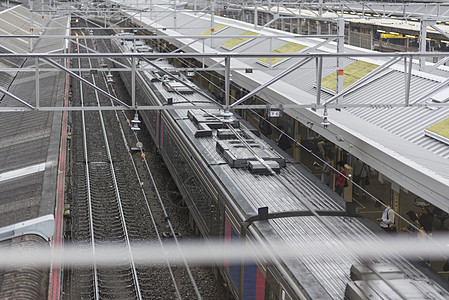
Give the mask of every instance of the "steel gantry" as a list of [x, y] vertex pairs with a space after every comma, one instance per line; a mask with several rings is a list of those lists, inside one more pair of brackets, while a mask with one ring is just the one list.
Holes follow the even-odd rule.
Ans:
[[[289, 67], [268, 81], [260, 85], [227, 107], [231, 109], [260, 109], [262, 105], [240, 105], [246, 100], [305, 65], [312, 60], [320, 61], [335, 58], [388, 58], [389, 60], [348, 87], [339, 91], [330, 99], [323, 103], [320, 100], [321, 89], [317, 89], [316, 102], [297, 104], [284, 104], [284, 108], [308, 108], [319, 109], [332, 108], [367, 107], [439, 107], [449, 106], [447, 102], [435, 103], [422, 103], [428, 98], [448, 85], [449, 79], [442, 82], [430, 90], [418, 100], [410, 104], [409, 100], [410, 90], [412, 85], [410, 78], [412, 72], [411, 63], [412, 59], [430, 56], [435, 57], [448, 58], [448, 53], [421, 53], [417, 52], [389, 53], [275, 53], [267, 53], [147, 53], [85, 53], [81, 54], [71, 53], [0, 53], [0, 58], [16, 58], [35, 59], [35, 68], [20, 69], [25, 72], [34, 72], [36, 81], [36, 96], [34, 105], [18, 97], [4, 88], [0, 87], [0, 91], [23, 105], [19, 106], [0, 106], [0, 112], [33, 110], [38, 111], [77, 111], [97, 109], [106, 110], [160, 110], [175, 109], [167, 106], [140, 106], [134, 100], [132, 105], [128, 105], [116, 97], [89, 82], [75, 72], [83, 69], [70, 69], [56, 61], [71, 58], [85, 58], [104, 59], [129, 58], [135, 61], [139, 59], [180, 59], [193, 58], [199, 60], [206, 58], [215, 58], [223, 61], [212, 69], [206, 68], [181, 68], [181, 70], [194, 72], [214, 70], [225, 74], [227, 83], [233, 71], [231, 60], [236, 59], [266, 57], [289, 57], [303, 59]], [[118, 106], [104, 107], [56, 107], [40, 106], [39, 101], [39, 84], [40, 72], [54, 70], [68, 73], [74, 80], [78, 80], [94, 89], [118, 103]], [[404, 103], [381, 103], [374, 101], [369, 103], [351, 104], [342, 102], [331, 104], [337, 99], [354, 90], [380, 73], [403, 60], [404, 72], [407, 84], [404, 93]], [[139, 71], [144, 71], [158, 70], [156, 66], [143, 68], [133, 63], [131, 67], [121, 66], [117, 68], [99, 68], [95, 71], [125, 71], [134, 74]], [[322, 78], [322, 63], [317, 63], [316, 78]], [[161, 70], [169, 73], [179, 68]], [[229, 98], [229, 90], [227, 90], [224, 98]], [[133, 80], [132, 85], [135, 86], [135, 76], [132, 76]], [[38, 61], [43, 61], [45, 66], [40, 65]], [[223, 110], [227, 104], [220, 105]], [[156, 35], [150, 38], [158, 38]], [[83, 38], [94, 38], [87, 36]]]

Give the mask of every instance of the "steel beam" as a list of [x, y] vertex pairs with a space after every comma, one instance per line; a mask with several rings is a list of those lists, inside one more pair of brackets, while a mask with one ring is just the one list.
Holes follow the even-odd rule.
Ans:
[[[100, 107], [96, 106], [78, 107], [80, 106], [62, 107], [56, 107], [40, 106], [39, 109], [33, 109], [44, 112], [51, 111], [57, 112], [64, 111], [103, 111], [126, 110], [135, 110], [139, 111], [154, 110], [173, 110], [198, 109], [202, 110], [213, 109], [223, 109], [223, 105], [218, 103], [214, 105], [176, 105], [176, 104], [168, 106], [164, 105], [160, 106], [138, 106], [134, 108], [130, 106], [124, 106], [120, 105], [114, 106], [104, 106]], [[407, 106], [402, 103], [377, 103], [355, 104], [322, 104], [311, 103], [307, 104], [285, 104], [281, 107], [285, 109], [290, 109], [307, 108], [315, 110], [327, 108], [330, 109], [357, 108], [382, 109], [389, 109], [401, 107], [406, 107], [415, 108], [419, 107], [423, 108], [440, 107], [449, 107], [449, 103], [414, 103]], [[234, 108], [239, 110], [246, 109], [252, 110], [259, 109], [266, 109], [266, 104], [260, 105], [240, 105]], [[23, 107], [0, 107], [0, 112], [10, 112], [29, 111], [30, 109]], [[281, 108], [279, 105], [272, 105], [271, 108]]]
[[[340, 17], [337, 22], [338, 26], [337, 31], [338, 29], [337, 51], [339, 53], [344, 53], [344, 37], [345, 25], [345, 21], [343, 17]], [[341, 65], [341, 61], [339, 57], [337, 57], [337, 66], [336, 87], [336, 91], [338, 95], [342, 90], [343, 92], [344, 84], [344, 72]], [[337, 104], [339, 100], [343, 100], [343, 94], [336, 98]]]
[[14, 100], [18, 101], [23, 104], [29, 108], [28, 110], [36, 110], [36, 108], [22, 99], [11, 93], [7, 90], [0, 86], [0, 92], [2, 92], [7, 95], [14, 99]]
[[[43, 59], [56, 58], [94, 58], [117, 57], [121, 58], [126, 57], [135, 57], [158, 58], [164, 57], [167, 58], [222, 58], [226, 57], [237, 58], [279, 57], [303, 58], [310, 57], [316, 57], [331, 58], [344, 57], [351, 58], [366, 57], [383, 58], [400, 57], [400, 58], [412, 56], [417, 57], [445, 57], [449, 56], [449, 52], [428, 52], [424, 53], [416, 52], [405, 52], [383, 53], [369, 52], [371, 53], [351, 53], [347, 52], [343, 53], [310, 53], [306, 52], [296, 53], [283, 53], [261, 52], [229, 53], [221, 53], [217, 52], [213, 53], [146, 53], [138, 53], [133, 52], [129, 53], [0, 53], [0, 58], [10, 58], [14, 57], [27, 58], [33, 58], [38, 57]], [[315, 45], [312, 49], [316, 49]], [[328, 42], [326, 41], [321, 44]]]
[[[241, 98], [230, 106], [232, 108], [241, 103], [245, 101], [256, 94], [260, 91], [273, 84], [289, 74], [295, 71], [307, 63], [311, 60], [312, 60], [312, 57], [309, 57], [302, 60], [282, 72], [267, 82], [261, 85], [243, 97]], [[285, 53], [284, 56], [285, 58]]]
[[[420, 28], [419, 47], [419, 53], [422, 54], [426, 53], [427, 37], [427, 29], [426, 29], [429, 22], [428, 20], [422, 19], [420, 23]], [[423, 71], [425, 67], [425, 58], [424, 56], [420, 56], [419, 58], [419, 62], [420, 70]]]
[[[87, 50], [88, 53], [100, 53], [100, 52], [94, 49], [88, 47], [84, 45], [79, 42], [74, 41], [70, 41], [73, 43]], [[114, 63], [123, 67], [128, 68], [126, 65], [114, 59], [106, 57], [106, 58]], [[80, 38], [81, 40], [81, 37]], [[73, 71], [73, 68], [72, 69]]]
[[52, 60], [48, 58], [42, 58], [46, 61], [57, 68], [62, 70], [81, 81], [82, 82], [93, 88], [107, 97], [124, 106], [129, 107], [129, 105], [128, 105], [119, 99], [105, 91], [75, 73], [63, 66]]
[[225, 111], [229, 111], [230, 107], [230, 82], [231, 72], [230, 67], [231, 69], [230, 63], [230, 59], [229, 57], [225, 57], [225, 108], [224, 106]]
[[405, 97], [405, 106], [409, 106], [410, 92], [411, 83], [412, 71], [412, 62], [413, 58], [410, 56], [407, 62], [407, 58], [404, 58], [404, 64], [405, 84], [405, 89], [404, 93]]
[[39, 68], [39, 58], [35, 58], [35, 87], [36, 99], [35, 103], [36, 109], [39, 109], [40, 103], [40, 87]]
[[316, 104], [319, 105], [320, 105], [321, 92], [321, 85], [322, 79], [321, 81], [322, 76], [323, 58], [321, 57], [317, 57], [316, 60]]
[[359, 86], [365, 82], [372, 78], [398, 61], [402, 58], [397, 57], [393, 57], [393, 58], [384, 64], [380, 66], [363, 77], [345, 89], [333, 96], [324, 103], [324, 105], [329, 106], [327, 105], [335, 101], [346, 94], [354, 90]]
[[132, 71], [131, 74], [131, 106], [134, 108], [136, 108], [136, 82], [135, 84], [136, 78], [136, 58], [132, 57], [134, 58], [131, 58]]
[[198, 93], [204, 97], [209, 100], [213, 103], [220, 106], [220, 107], [223, 105], [202, 91], [198, 89], [196, 89], [190, 85], [187, 84], [172, 74], [166, 70], [158, 66], [149, 60], [144, 58], [144, 62], [145, 61], [152, 66], [158, 70], [166, 74], [171, 78], [175, 80], [193, 91]]

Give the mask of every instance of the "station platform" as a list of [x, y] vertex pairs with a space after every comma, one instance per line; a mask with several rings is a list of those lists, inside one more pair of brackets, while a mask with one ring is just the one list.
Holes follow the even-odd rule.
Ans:
[[[63, 112], [25, 111], [1, 112], [0, 124], [0, 248], [11, 249], [49, 247], [54, 243], [55, 219], [58, 223], [58, 218], [55, 214], [58, 190], [61, 186], [57, 185], [61, 137], [66, 140], [66, 134], [63, 130]], [[0, 298], [47, 299], [50, 268], [40, 268], [31, 266], [24, 268], [0, 268]], [[68, 91], [67, 77], [62, 71], [41, 71], [39, 75], [39, 106], [63, 106]], [[36, 105], [36, 90], [37, 82], [35, 72], [0, 72], [0, 87], [31, 105]], [[2, 38], [0, 42], [0, 52], [5, 53], [30, 52], [62, 52], [65, 45], [64, 40], [42, 39], [35, 39], [30, 46], [30, 39], [12, 39]], [[0, 31], [15, 34], [23, 34], [28, 33], [30, 13], [28, 9], [22, 6], [14, 6], [0, 12]], [[68, 16], [47, 22], [43, 17], [34, 14], [36, 28], [47, 26], [55, 29], [38, 31], [43, 35], [65, 35], [69, 20]], [[0, 58], [0, 68], [35, 68], [35, 59], [12, 59]], [[0, 93], [0, 107], [27, 107], [10, 96]], [[49, 66], [40, 61], [40, 67]], [[60, 156], [65, 158], [65, 152]], [[47, 230], [42, 230], [43, 225]]]

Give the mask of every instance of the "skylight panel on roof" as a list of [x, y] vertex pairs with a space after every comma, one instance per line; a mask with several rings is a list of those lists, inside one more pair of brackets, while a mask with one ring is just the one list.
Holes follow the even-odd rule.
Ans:
[[424, 130], [425, 135], [431, 137], [449, 145], [449, 118], [447, 118], [437, 123], [432, 125]]
[[[254, 38], [234, 38], [225, 42], [220, 46], [225, 49], [231, 51], [247, 43], [253, 39]], [[259, 34], [252, 31], [247, 31], [239, 35], [244, 36], [254, 36]]]
[[223, 24], [217, 24], [213, 29], [209, 29], [200, 34], [200, 36], [206, 36], [211, 35], [211, 33], [215, 34], [230, 26]]
[[[272, 51], [272, 53], [296, 53], [302, 50], [307, 47], [307, 46], [299, 44], [292, 42], [290, 42]], [[257, 63], [261, 64], [267, 67], [272, 66], [276, 66], [281, 63], [291, 58], [289, 57], [272, 57], [270, 62], [270, 58], [266, 57], [260, 57], [262, 58], [258, 58]]]
[[449, 86], [442, 88], [436, 93], [430, 97], [434, 102], [443, 103], [448, 102], [449, 98]]
[[[378, 65], [370, 63], [363, 61], [357, 61], [352, 63], [344, 68], [343, 77], [343, 89], [344, 89], [351, 85], [372, 71], [378, 67]], [[335, 72], [323, 78], [321, 85], [324, 91], [325, 89], [336, 92], [336, 83], [337, 73]]]

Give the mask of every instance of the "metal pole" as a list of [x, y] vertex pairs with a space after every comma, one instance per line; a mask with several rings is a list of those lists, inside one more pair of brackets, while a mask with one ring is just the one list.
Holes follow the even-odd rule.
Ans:
[[35, 106], [38, 110], [40, 106], [40, 97], [39, 74], [39, 57], [35, 58], [35, 83], [36, 97], [36, 101]]
[[405, 78], [405, 105], [408, 106], [409, 106], [410, 92], [411, 81], [412, 69], [412, 57], [411, 55], [408, 59], [408, 64], [407, 61], [407, 57], [404, 57]]
[[316, 104], [320, 106], [321, 89], [322, 68], [323, 64], [323, 57], [321, 57], [321, 56], [316, 58], [316, 82], [317, 82], [316, 86], [317, 90], [316, 99]]
[[[202, 38], [202, 53], [205, 53], [205, 38]], [[202, 61], [202, 68], [206, 67], [205, 66], [205, 59], [203, 56]]]
[[135, 90], [135, 83], [136, 77], [135, 79], [136, 71], [136, 60], [133, 56], [132, 59], [132, 65], [131, 82], [131, 89], [132, 105], [130, 105], [134, 108], [136, 108]]
[[150, 0], [150, 19], [153, 19], [153, 0]]
[[177, 30], [177, 0], [175, 0], [174, 3], [174, 15], [175, 13], [174, 20], [174, 30]]
[[230, 68], [230, 57], [226, 56], [225, 59], [225, 111], [229, 111], [230, 105], [230, 75], [231, 77]]
[[[30, 34], [32, 37], [34, 29], [33, 26], [33, 1], [31, 1], [29, 0], [30, 14]], [[29, 42], [30, 52], [34, 51], [33, 50], [33, 39], [31, 38]]]
[[[273, 52], [272, 45], [272, 38], [271, 35], [269, 40], [270, 42], [269, 47], [270, 45], [269, 51], [272, 52]], [[270, 57], [269, 60], [269, 66], [271, 70], [272, 67], [272, 57]]]
[[[215, 8], [215, 0], [213, 0], [211, 4], [211, 30], [210, 35], [213, 36], [214, 34], [214, 26], [215, 28], [214, 24], [215, 20], [214, 22]], [[213, 38], [211, 38], [211, 48], [213, 48]]]
[[[426, 47], [427, 41], [426, 37], [427, 33], [426, 29], [428, 21], [424, 19], [423, 18], [420, 22], [420, 29], [419, 48], [419, 52], [421, 53], [425, 53], [426, 51]], [[419, 68], [422, 72], [425, 67], [425, 57], [421, 56], [420, 55], [419, 62]]]
[[258, 27], [258, 11], [257, 4], [258, 3], [254, 2], [254, 29], [257, 29]]
[[319, 17], [322, 17], [323, 5], [323, 0], [319, 0]]
[[[337, 52], [339, 53], [343, 53], [344, 51], [344, 39], [345, 21], [343, 17], [344, 16], [340, 16], [338, 20], [338, 33], [337, 48]], [[337, 56], [337, 79], [336, 90], [337, 94], [343, 90], [344, 84], [344, 80], [343, 69], [341, 69], [341, 61]], [[343, 97], [339, 97], [336, 101], [338, 105], [338, 101], [343, 99]]]

